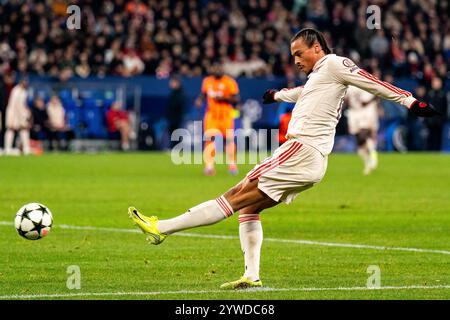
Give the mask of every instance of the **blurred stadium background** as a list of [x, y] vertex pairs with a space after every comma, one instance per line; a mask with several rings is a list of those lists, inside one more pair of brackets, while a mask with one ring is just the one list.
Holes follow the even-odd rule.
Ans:
[[[0, 155], [4, 145], [5, 111], [13, 87], [22, 79], [28, 79], [27, 104], [35, 118], [31, 130], [33, 153], [48, 153], [41, 157], [0, 157], [0, 243], [9, 244], [0, 246], [0, 300], [7, 299], [227, 299], [450, 299], [450, 250], [450, 168], [447, 154], [429, 152], [398, 154], [405, 151], [450, 151], [449, 92], [450, 27], [448, 1], [420, 0], [371, 1], [281, 0], [178, 1], [160, 0], [60, 1], [0, 0], [0, 109], [2, 117]], [[342, 154], [356, 151], [356, 139], [349, 134], [345, 112], [338, 126], [335, 147], [341, 153], [332, 155], [325, 181], [290, 206], [278, 206], [263, 214], [265, 238], [261, 263], [264, 281], [270, 290], [257, 292], [218, 292], [218, 285], [235, 277], [243, 270], [236, 218], [168, 239], [162, 247], [149, 247], [141, 233], [135, 233], [125, 211], [130, 204], [165, 220], [207, 199], [213, 199], [239, 180], [226, 173], [226, 166], [218, 166], [218, 175], [212, 178], [201, 175], [201, 165], [176, 166], [167, 152], [101, 152], [93, 156], [86, 153], [120, 149], [119, 133], [108, 127], [108, 113], [113, 105], [123, 106], [128, 115], [132, 150], [167, 150], [170, 146], [170, 128], [179, 120], [178, 126], [193, 130], [193, 122], [202, 120], [204, 111], [193, 106], [203, 80], [214, 62], [222, 63], [227, 73], [236, 78], [241, 91], [241, 117], [236, 119], [237, 127], [278, 128], [281, 115], [290, 107], [285, 104], [261, 105], [261, 97], [266, 89], [296, 86], [305, 82], [305, 76], [297, 72], [289, 51], [289, 40], [296, 31], [308, 25], [322, 30], [336, 54], [350, 56], [363, 68], [433, 103], [445, 116], [440, 119], [425, 120], [409, 115], [405, 107], [380, 100], [380, 126], [378, 134], [381, 164], [377, 173], [363, 178], [356, 154]], [[51, 208], [56, 223], [48, 238], [31, 242], [18, 236], [13, 223], [16, 210], [28, 202], [40, 202]], [[54, 135], [45, 126], [45, 113], [50, 113], [54, 94], [61, 103], [68, 127], [56, 138], [71, 139], [66, 152], [52, 153]], [[381, 266], [383, 291], [366, 288], [368, 266]], [[69, 264], [80, 266], [82, 273], [82, 289], [73, 291], [67, 286]], [[374, 4], [381, 8], [381, 29], [367, 29], [367, 6]], [[68, 5], [78, 5], [81, 15], [80, 29], [68, 30]], [[183, 104], [174, 106], [171, 79], [181, 79]], [[253, 165], [243, 163], [238, 174], [243, 177]]]
[[[107, 126], [106, 114], [114, 101], [120, 102], [128, 112], [132, 130], [131, 148], [142, 150], [164, 150], [170, 146], [168, 102], [171, 91], [168, 80], [175, 75], [181, 79], [185, 103], [182, 109], [181, 127], [191, 128], [193, 121], [202, 119], [202, 113], [193, 106], [194, 99], [199, 94], [202, 77], [207, 75], [212, 62], [221, 62], [227, 73], [236, 78], [240, 86], [242, 115], [250, 118], [254, 128], [278, 128], [280, 115], [287, 106], [279, 105], [261, 106], [261, 96], [265, 89], [289, 87], [305, 83], [305, 77], [297, 72], [289, 53], [289, 38], [302, 27], [316, 27], [324, 32], [335, 53], [348, 56], [369, 71], [419, 96], [424, 96], [446, 115], [443, 119], [424, 120], [409, 116], [406, 109], [391, 102], [381, 101], [380, 114], [379, 149], [385, 151], [427, 150], [450, 151], [449, 95], [450, 23], [448, 19], [449, 5], [447, 1], [411, 0], [384, 0], [376, 1], [278, 0], [218, 1], [198, 0], [178, 1], [170, 0], [58, 1], [0, 0], [0, 15], [0, 103], [2, 114], [2, 133], [0, 145], [3, 144], [5, 110], [12, 87], [25, 76], [29, 79], [28, 104], [33, 109], [40, 97], [46, 105], [53, 93], [60, 97], [72, 138], [68, 149], [73, 151], [118, 148], [119, 134]], [[352, 153], [355, 149], [355, 139], [348, 135], [345, 115], [338, 126], [335, 149]], [[371, 3], [381, 7], [381, 29], [366, 28], [367, 8]], [[81, 29], [69, 30], [66, 25], [69, 5], [77, 5], [81, 10]], [[32, 135], [43, 152], [50, 148], [45, 128], [34, 125]], [[242, 127], [242, 118], [237, 120], [237, 128]]]

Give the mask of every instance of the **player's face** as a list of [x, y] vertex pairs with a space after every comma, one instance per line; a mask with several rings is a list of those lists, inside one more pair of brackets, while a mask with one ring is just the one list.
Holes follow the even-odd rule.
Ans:
[[302, 38], [299, 38], [291, 43], [291, 53], [294, 58], [295, 64], [299, 69], [307, 74], [309, 74], [317, 61], [323, 57], [323, 51], [320, 45], [316, 41], [310, 48], [305, 44]]

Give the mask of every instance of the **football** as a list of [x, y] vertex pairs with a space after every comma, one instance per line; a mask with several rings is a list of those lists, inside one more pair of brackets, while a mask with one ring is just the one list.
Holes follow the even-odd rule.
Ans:
[[53, 219], [52, 214], [46, 206], [39, 203], [28, 203], [20, 208], [16, 213], [15, 222], [15, 227], [19, 234], [21, 236], [29, 240], [37, 240], [42, 238], [46, 236], [50, 231], [53, 223]]

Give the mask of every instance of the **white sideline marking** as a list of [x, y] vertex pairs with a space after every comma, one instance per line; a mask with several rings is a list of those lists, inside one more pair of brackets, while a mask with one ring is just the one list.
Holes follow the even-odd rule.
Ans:
[[191, 290], [169, 291], [141, 292], [102, 292], [80, 293], [54, 294], [17, 295], [8, 295], [0, 296], [0, 300], [21, 299], [30, 299], [53, 298], [77, 297], [114, 296], [127, 296], [131, 295], [146, 296], [151, 296], [175, 294], [199, 294], [222, 293], [268, 292], [303, 292], [326, 291], [369, 291], [392, 290], [428, 289], [450, 289], [450, 285], [431, 286], [415, 285], [410, 286], [387, 286], [378, 288], [358, 287], [347, 287], [325, 288], [263, 288], [240, 290], [226, 291], [228, 290], [197, 290], [199, 291]]
[[[307, 240], [286, 239], [266, 238], [263, 241], [283, 243], [289, 243], [305, 245], [327, 246], [332, 247], [357, 248], [362, 249], [387, 250], [396, 251], [408, 251], [413, 252], [434, 253], [450, 255], [450, 251], [442, 250], [428, 249], [401, 247], [395, 247], [381, 246], [358, 244], [341, 243], [323, 242]], [[56, 226], [57, 228], [75, 230], [87, 230], [111, 232], [130, 233], [141, 233], [141, 231], [134, 229], [111, 228], [87, 226], [75, 226], [60, 224]], [[181, 232], [173, 235], [177, 236], [194, 237], [204, 238], [227, 239], [240, 239], [236, 236], [234, 236], [207, 234], [202, 234]], [[13, 225], [13, 222], [4, 221], [0, 221], [0, 225]]]

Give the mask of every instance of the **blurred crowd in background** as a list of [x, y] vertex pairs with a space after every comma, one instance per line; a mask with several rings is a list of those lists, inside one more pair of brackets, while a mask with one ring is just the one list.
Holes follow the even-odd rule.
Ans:
[[[16, 70], [21, 73], [30, 72], [66, 78], [75, 75], [82, 77], [108, 75], [130, 76], [140, 74], [168, 77], [175, 73], [184, 76], [198, 76], [206, 74], [210, 65], [215, 61], [222, 62], [231, 76], [281, 76], [292, 77], [296, 72], [290, 57], [289, 41], [293, 34], [303, 27], [313, 26], [323, 31], [335, 53], [349, 56], [369, 71], [379, 70], [392, 72], [394, 76], [406, 76], [422, 80], [429, 85], [434, 74], [445, 79], [448, 75], [448, 62], [450, 58], [450, 26], [448, 1], [424, 0], [336, 1], [314, 0], [228, 0], [224, 1], [190, 0], [183, 1], [163, 0], [109, 0], [103, 1], [87, 0], [69, 1], [81, 8], [81, 30], [67, 30], [67, 1], [31, 1], [5, 0], [0, 7], [0, 18], [2, 25], [0, 32], [0, 73]], [[367, 6], [377, 4], [381, 10], [381, 29], [367, 29]]]

